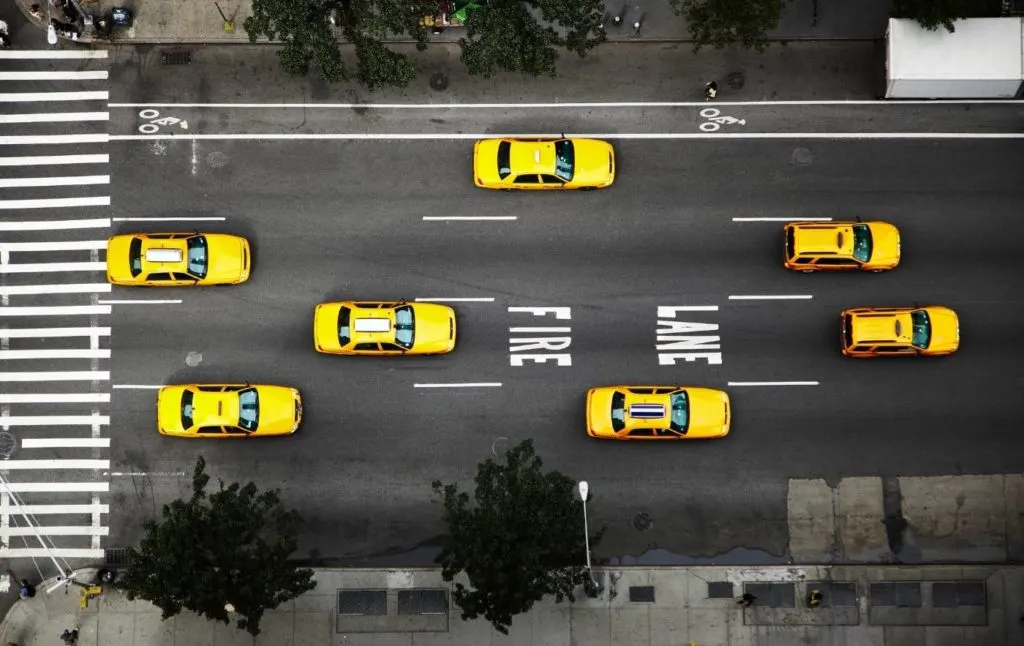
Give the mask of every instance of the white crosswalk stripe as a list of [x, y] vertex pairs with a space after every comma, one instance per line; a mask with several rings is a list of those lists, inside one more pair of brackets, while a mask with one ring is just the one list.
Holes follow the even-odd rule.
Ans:
[[34, 558], [101, 559], [109, 533], [110, 413], [111, 304], [99, 302], [112, 291], [105, 275], [106, 240], [111, 234], [108, 84], [106, 50], [63, 49], [53, 51], [0, 51], [0, 377], [0, 559]]

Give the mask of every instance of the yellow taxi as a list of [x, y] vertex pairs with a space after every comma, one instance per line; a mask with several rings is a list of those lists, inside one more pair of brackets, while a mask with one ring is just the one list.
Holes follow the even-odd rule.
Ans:
[[791, 222], [784, 227], [785, 237], [784, 264], [786, 268], [804, 272], [858, 270], [878, 272], [890, 270], [896, 267], [900, 261], [901, 249], [899, 229], [888, 223], [879, 221], [855, 222]]
[[453, 351], [456, 340], [456, 320], [454, 310], [447, 306], [431, 303], [359, 301], [325, 302], [316, 306], [314, 314], [314, 344], [317, 351], [322, 353], [344, 355], [393, 355], [408, 354], [419, 355], [444, 354]]
[[158, 390], [157, 401], [158, 430], [160, 434], [179, 437], [200, 438], [222, 438], [289, 435], [298, 429], [302, 416], [301, 394], [295, 388], [273, 385], [229, 384], [191, 384], [166, 386]]
[[477, 187], [510, 190], [596, 189], [610, 186], [615, 180], [615, 155], [612, 145], [602, 140], [563, 138], [557, 139], [487, 139], [477, 141], [474, 146], [474, 180]]
[[936, 355], [948, 355], [957, 351], [960, 338], [958, 316], [953, 310], [942, 306], [929, 306], [909, 308], [883, 308], [863, 307], [844, 310], [841, 315], [841, 344], [843, 355], [862, 358], [881, 356]]
[[730, 400], [727, 393], [714, 389], [678, 386], [609, 386], [590, 389], [587, 394], [587, 432], [589, 436], [601, 439], [634, 440], [666, 440], [722, 438], [729, 434], [730, 427]]
[[191, 232], [187, 233], [139, 233], [115, 235], [108, 240], [106, 260], [108, 282], [116, 285], [157, 287], [170, 286], [199, 286], [241, 284], [250, 278], [251, 252], [249, 243], [245, 238], [231, 234]]

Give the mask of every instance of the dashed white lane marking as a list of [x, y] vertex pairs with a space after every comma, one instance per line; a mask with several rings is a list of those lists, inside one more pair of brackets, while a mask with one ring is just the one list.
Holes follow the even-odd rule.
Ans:
[[86, 284], [52, 284], [46, 285], [42, 284], [28, 285], [0, 286], [0, 295], [21, 295], [44, 294], [69, 294], [92, 293], [107, 293], [112, 291], [111, 285], [107, 283], [88, 283]]
[[24, 350], [0, 350], [0, 360], [23, 360], [46, 359], [110, 359], [110, 349], [46, 349]]
[[490, 297], [427, 297], [423, 298], [416, 298], [415, 302], [494, 302], [496, 298]]
[[0, 123], [43, 123], [66, 122], [104, 121], [109, 120], [109, 112], [56, 112], [54, 113], [32, 113], [0, 115]]
[[[94, 175], [90, 176], [73, 176], [51, 177], [0, 179], [0, 188], [17, 188], [71, 186], [100, 185], [110, 183], [110, 175]], [[109, 218], [107, 222], [109, 227]]]
[[790, 222], [817, 221], [828, 222], [834, 219], [830, 217], [790, 217], [786, 218], [780, 217], [736, 217], [732, 218], [732, 222]]
[[120, 389], [129, 390], [133, 389], [144, 390], [155, 390], [165, 387], [161, 385], [132, 384], [115, 384], [110, 387], [113, 389]]
[[89, 164], [109, 164], [109, 155], [105, 154], [79, 154], [74, 155], [33, 156], [15, 157], [0, 157], [0, 166], [26, 166], [43, 165], [47, 166], [58, 165]]
[[489, 387], [502, 387], [502, 382], [467, 382], [465, 383], [418, 383], [414, 384], [414, 388], [466, 388]]
[[813, 295], [729, 295], [729, 300], [809, 300], [813, 298]]
[[87, 70], [83, 71], [6, 71], [0, 72], [0, 81], [15, 81], [38, 80], [54, 81], [55, 80], [103, 80], [108, 78], [108, 72], [104, 70]]
[[110, 136], [106, 133], [96, 133], [92, 134], [41, 135], [22, 135], [0, 136], [0, 145], [26, 145], [49, 144], [67, 144], [106, 143], [110, 142]]
[[534, 333], [562, 333], [567, 334], [571, 333], [571, 327], [512, 327], [508, 329], [511, 334], [520, 333], [525, 334]]
[[787, 386], [816, 386], [820, 385], [818, 381], [775, 381], [753, 382], [732, 382], [728, 382], [728, 386], [735, 387], [756, 387]]
[[64, 371], [42, 372], [0, 372], [0, 382], [23, 382], [46, 381], [110, 381], [110, 371], [89, 370], [91, 371]]
[[109, 469], [110, 461], [106, 460], [80, 459], [39, 459], [37, 460], [8, 460], [4, 462], [4, 468], [11, 470], [36, 470], [59, 469]]
[[512, 221], [517, 220], [517, 216], [423, 216], [422, 221]]
[[[99, 228], [109, 228], [111, 224], [111, 218], [94, 218], [92, 219], [58, 220], [34, 221], [8, 221], [0, 222], [0, 231], [33, 231]], [[109, 183], [109, 176], [93, 176], [103, 178]], [[4, 182], [9, 180], [0, 180], [0, 187], [5, 186]], [[60, 180], [65, 178], [48, 178]], [[66, 178], [67, 179], [80, 179], [78, 178]]]
[[107, 245], [107, 240], [95, 240], [91, 241], [63, 241], [8, 243], [0, 242], [0, 251], [9, 252], [69, 251], [106, 249]]
[[[360, 109], [381, 110], [426, 109], [434, 111], [469, 109], [507, 109], [524, 108], [529, 109], [548, 108], [555, 109], [578, 108], [607, 108], [708, 107], [708, 102], [642, 102], [551, 102], [529, 103], [316, 103], [109, 103], [109, 108], [217, 108], [274, 109], [287, 108], [307, 110], [320, 109]], [[1024, 104], [1024, 100], [903, 100], [896, 102], [884, 100], [763, 101], [741, 102], [716, 101], [714, 105], [737, 106], [797, 106], [870, 105], [882, 107], [891, 107], [895, 105], [980, 104]]]
[[90, 50], [86, 49], [69, 49], [67, 50], [0, 50], [0, 59], [105, 59], [109, 56], [107, 50], [103, 49]]
[[6, 486], [7, 490], [17, 493], [48, 493], [81, 492], [109, 492], [109, 482], [40, 482], [36, 483], [18, 482], [9, 482]]
[[0, 200], [0, 209], [20, 209], [53, 208], [85, 207], [92, 206], [110, 206], [110, 196], [89, 196], [87, 197], [61, 198], [51, 198], [16, 200]]
[[27, 438], [22, 440], [21, 446], [25, 449], [36, 448], [109, 448], [110, 444], [110, 438]]
[[91, 426], [94, 424], [109, 425], [109, 416], [95, 415], [32, 415], [28, 416], [0, 416], [0, 425], [19, 426], [62, 426], [85, 425]]
[[658, 306], [658, 318], [663, 319], [674, 318], [677, 311], [719, 311], [719, 306], [715, 305], [701, 305], [699, 306]]
[[97, 303], [101, 305], [124, 305], [147, 304], [180, 304], [184, 301], [180, 299], [153, 299], [149, 300], [141, 299], [135, 299], [131, 300], [98, 300]]
[[0, 308], [0, 317], [9, 316], [42, 316], [65, 315], [69, 316], [88, 315], [107, 315], [111, 313], [111, 307], [108, 305], [101, 305], [91, 306], [70, 306], [6, 307]]
[[77, 271], [85, 271], [90, 272], [106, 270], [106, 262], [63, 262], [61, 263], [31, 263], [9, 264], [0, 264], [0, 274], [31, 273], [63, 273]]
[[110, 401], [110, 393], [34, 393], [32, 394], [0, 394], [0, 403], [106, 403]]
[[111, 219], [115, 222], [163, 222], [186, 221], [225, 221], [227, 217], [189, 217], [116, 217]]
[[0, 338], [49, 338], [110, 336], [111, 327], [58, 327], [60, 328], [0, 328]]

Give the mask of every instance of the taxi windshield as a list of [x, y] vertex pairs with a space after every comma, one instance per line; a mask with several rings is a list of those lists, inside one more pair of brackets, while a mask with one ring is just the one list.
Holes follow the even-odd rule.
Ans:
[[189, 273], [198, 278], [205, 278], [208, 267], [207, 242], [204, 236], [193, 236], [187, 240], [188, 258], [188, 263], [187, 268]]
[[621, 392], [617, 391], [613, 393], [611, 400], [611, 422], [613, 430], [617, 432], [625, 429], [625, 394]]
[[671, 419], [670, 426], [672, 430], [684, 435], [688, 431], [689, 415], [688, 397], [685, 391], [680, 392], [674, 393], [670, 396], [671, 406]]
[[251, 432], [255, 431], [258, 425], [259, 403], [258, 398], [258, 394], [255, 388], [246, 388], [239, 392], [239, 425], [243, 430]]
[[193, 401], [194, 395], [192, 391], [187, 389], [182, 393], [181, 410], [181, 421], [183, 429], [190, 429], [193, 425], [193, 418], [194, 412]]
[[133, 278], [138, 276], [142, 271], [142, 242], [141, 238], [133, 237], [129, 244], [129, 266], [131, 275]]
[[407, 305], [396, 308], [395, 313], [395, 342], [407, 350], [413, 348], [414, 338], [414, 314], [411, 306]]
[[869, 262], [872, 251], [872, 239], [869, 227], [864, 224], [857, 224], [853, 226], [854, 248], [854, 257], [861, 262]]
[[929, 346], [931, 333], [929, 316], [925, 310], [916, 310], [911, 312], [912, 328], [912, 337], [911, 344], [920, 349], [925, 349]]
[[571, 141], [564, 139], [554, 142], [555, 152], [555, 175], [560, 178], [566, 181], [571, 181], [574, 173], [574, 149]]
[[339, 309], [338, 324], [338, 338], [340, 346], [347, 346], [351, 339], [350, 318], [351, 311], [349, 307], [343, 306]]

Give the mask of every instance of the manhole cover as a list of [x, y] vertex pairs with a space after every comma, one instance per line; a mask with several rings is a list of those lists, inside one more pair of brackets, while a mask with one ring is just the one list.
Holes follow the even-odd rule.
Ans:
[[446, 90], [449, 84], [449, 80], [446, 74], [439, 72], [437, 72], [431, 75], [429, 83], [431, 88], [436, 91], [442, 91]]
[[640, 512], [635, 517], [633, 523], [635, 528], [641, 531], [649, 530], [653, 525], [653, 519], [645, 512]]
[[187, 354], [185, 359], [186, 365], [193, 368], [198, 366], [201, 362], [203, 358], [201, 353], [192, 351]]
[[187, 51], [174, 51], [170, 52], [161, 52], [161, 63], [165, 65], [187, 65], [191, 63], [191, 52]]
[[734, 72], [727, 75], [726, 82], [731, 89], [741, 89], [745, 83], [745, 75], [741, 72]]
[[808, 165], [813, 162], [813, 154], [808, 148], [796, 148], [791, 155], [791, 163], [799, 166]]
[[16, 441], [12, 433], [4, 431], [5, 432], [0, 432], [0, 458], [7, 459], [11, 457], [16, 447]]

